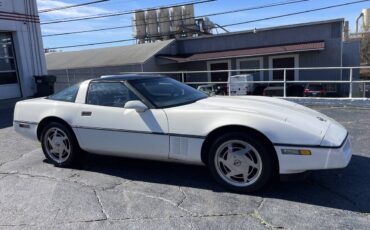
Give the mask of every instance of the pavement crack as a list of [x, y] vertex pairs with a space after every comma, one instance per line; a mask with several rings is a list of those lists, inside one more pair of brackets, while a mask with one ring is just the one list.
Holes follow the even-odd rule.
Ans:
[[258, 220], [258, 222], [264, 226], [269, 229], [286, 229], [283, 227], [279, 226], [275, 226], [269, 223], [264, 219], [263, 218], [260, 214], [259, 211], [255, 210], [254, 212], [250, 214], [250, 216], [257, 220]]
[[38, 225], [34, 224], [0, 224], [0, 227], [7, 227], [5, 228], [12, 227], [34, 227]]
[[5, 175], [7, 176], [12, 175], [20, 177], [26, 177], [42, 179], [55, 181], [58, 182], [62, 182], [74, 184], [92, 189], [94, 189], [94, 186], [89, 185], [76, 181], [71, 181], [67, 179], [69, 178], [58, 178], [42, 175], [37, 175], [26, 173], [20, 173], [16, 171], [8, 172], [1, 172], [0, 170], [0, 175]]
[[[87, 220], [83, 220], [54, 222], [54, 224], [58, 225], [73, 224], [85, 223], [104, 222], [108, 221], [111, 222], [118, 222], [137, 221], [141, 221], [166, 220], [171, 219], [194, 218], [200, 218], [223, 217], [232, 217], [239, 216], [244, 217], [250, 215], [250, 213], [226, 213], [222, 214], [210, 214], [194, 215], [190, 216], [186, 215], [173, 216], [159, 217], [151, 217], [129, 218], [109, 218], [105, 213], [106, 217]], [[45, 223], [40, 223], [36, 224], [14, 224], [0, 225], [0, 227], [43, 227]], [[190, 225], [191, 229], [194, 229], [194, 224], [190, 219]], [[98, 198], [100, 196], [96, 196], [97, 198], [99, 203], [100, 198]], [[104, 212], [102, 208], [103, 215], [105, 211]]]
[[179, 189], [183, 196], [181, 200], [177, 203], [177, 207], [180, 207], [184, 202], [187, 198], [187, 196], [183, 189], [180, 187], [179, 188]]
[[104, 217], [102, 220], [107, 220], [109, 219], [109, 215], [105, 212], [107, 211], [105, 210], [100, 197], [99, 196], [96, 190], [95, 189], [93, 190], [96, 197], [102, 213]]
[[135, 194], [141, 195], [148, 198], [160, 200], [168, 203], [173, 206], [178, 208], [183, 211], [191, 215], [197, 215], [197, 214], [189, 210], [182, 207], [177, 203], [170, 200], [166, 199], [162, 197], [154, 196], [146, 194], [141, 192], [137, 192], [125, 190], [125, 192], [127, 192]]
[[108, 220], [110, 221], [131, 221], [150, 220], [155, 220], [172, 219], [191, 218], [205, 218], [216, 217], [243, 216], [247, 216], [250, 214], [246, 213], [229, 213], [227, 214], [211, 214], [193, 215], [190, 216], [186, 215], [173, 216], [159, 217], [149, 217], [131, 218], [114, 218]]
[[258, 211], [262, 208], [264, 204], [266, 199], [264, 198], [262, 198], [262, 200], [258, 207], [257, 206], [257, 211]]
[[58, 208], [58, 209], [53, 219], [54, 222], [57, 218], [61, 210], [61, 208]]
[[22, 158], [26, 155], [31, 154], [33, 153], [42, 150], [39, 148], [34, 150], [33, 151], [22, 154], [18, 157], [14, 159], [1, 163], [0, 164], [0, 168], [5, 165], [9, 163], [11, 163], [16, 161]]
[[265, 197], [264, 199], [263, 197], [262, 200], [256, 210], [250, 214], [254, 219], [258, 220], [258, 222], [264, 226], [269, 229], [285, 229], [284, 227], [276, 226], [273, 225], [267, 222], [261, 215], [259, 211], [261, 210], [263, 206], [266, 201]]
[[1, 177], [0, 175], [0, 180], [8, 176], [9, 175], [1, 175], [0, 173]]
[[108, 221], [107, 219], [101, 218], [99, 219], [84, 220], [74, 221], [61, 222], [55, 223], [60, 225], [69, 224], [73, 224], [84, 223], [88, 223], [101, 222]]
[[106, 187], [101, 188], [100, 190], [105, 191], [114, 190], [118, 187], [125, 184], [132, 182], [132, 180], [126, 180], [126, 181], [118, 183], [115, 183]]

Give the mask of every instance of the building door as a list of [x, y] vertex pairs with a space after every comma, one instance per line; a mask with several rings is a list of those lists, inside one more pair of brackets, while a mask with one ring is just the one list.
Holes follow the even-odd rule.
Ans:
[[257, 57], [259, 58], [252, 58], [238, 59], [237, 62], [237, 69], [242, 69], [247, 71], [238, 71], [238, 74], [248, 74], [253, 75], [253, 80], [257, 81], [259, 80], [263, 80], [263, 72], [264, 71], [258, 70], [263, 68], [263, 58], [261, 57]]
[[[297, 57], [295, 56], [282, 56], [280, 57], [272, 57], [270, 60], [270, 67], [275, 69], [276, 68], [293, 68], [298, 67], [297, 64]], [[287, 70], [286, 73], [286, 80], [291, 81], [298, 79], [298, 74], [297, 70]], [[280, 80], [280, 81], [284, 79], [284, 70], [275, 70], [273, 71], [272, 72], [272, 80]]]
[[[230, 62], [228, 61], [217, 61], [215, 62], [208, 62], [208, 70], [210, 71], [225, 70], [229, 70], [230, 68]], [[228, 82], [229, 72], [212, 72], [210, 73], [209, 74], [209, 81], [216, 82]]]
[[0, 32], [0, 99], [5, 99], [16, 98], [21, 97], [21, 95], [17, 71], [16, 60], [14, 52], [13, 41], [11, 33], [4, 33]]

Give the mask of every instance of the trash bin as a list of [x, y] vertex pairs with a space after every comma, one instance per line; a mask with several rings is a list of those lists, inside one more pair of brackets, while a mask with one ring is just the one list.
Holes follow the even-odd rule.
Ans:
[[36, 97], [43, 97], [48, 96], [54, 93], [54, 85], [56, 81], [56, 76], [50, 75], [37, 75], [39, 76], [34, 76], [37, 88]]

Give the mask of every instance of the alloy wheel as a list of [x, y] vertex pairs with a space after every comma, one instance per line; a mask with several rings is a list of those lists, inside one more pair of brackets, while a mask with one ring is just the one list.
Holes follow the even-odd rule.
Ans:
[[262, 161], [259, 153], [253, 146], [246, 142], [241, 140], [230, 140], [225, 142], [218, 147], [214, 159], [217, 172], [221, 177], [224, 181], [234, 186], [241, 187], [249, 186], [257, 181], [261, 174], [262, 170]]

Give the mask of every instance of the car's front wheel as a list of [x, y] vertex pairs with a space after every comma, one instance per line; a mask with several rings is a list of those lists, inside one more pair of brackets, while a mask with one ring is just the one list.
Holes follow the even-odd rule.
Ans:
[[54, 165], [62, 167], [68, 167], [75, 166], [80, 161], [82, 152], [73, 133], [69, 128], [62, 124], [57, 122], [52, 122], [43, 129], [41, 136], [41, 142], [43, 151], [46, 158], [51, 161]]
[[210, 149], [208, 161], [208, 166], [215, 179], [225, 187], [230, 190], [238, 192], [253, 192], [259, 190], [267, 185], [272, 179], [274, 175], [274, 159], [270, 148], [259, 137], [237, 132], [225, 134], [215, 140]]

